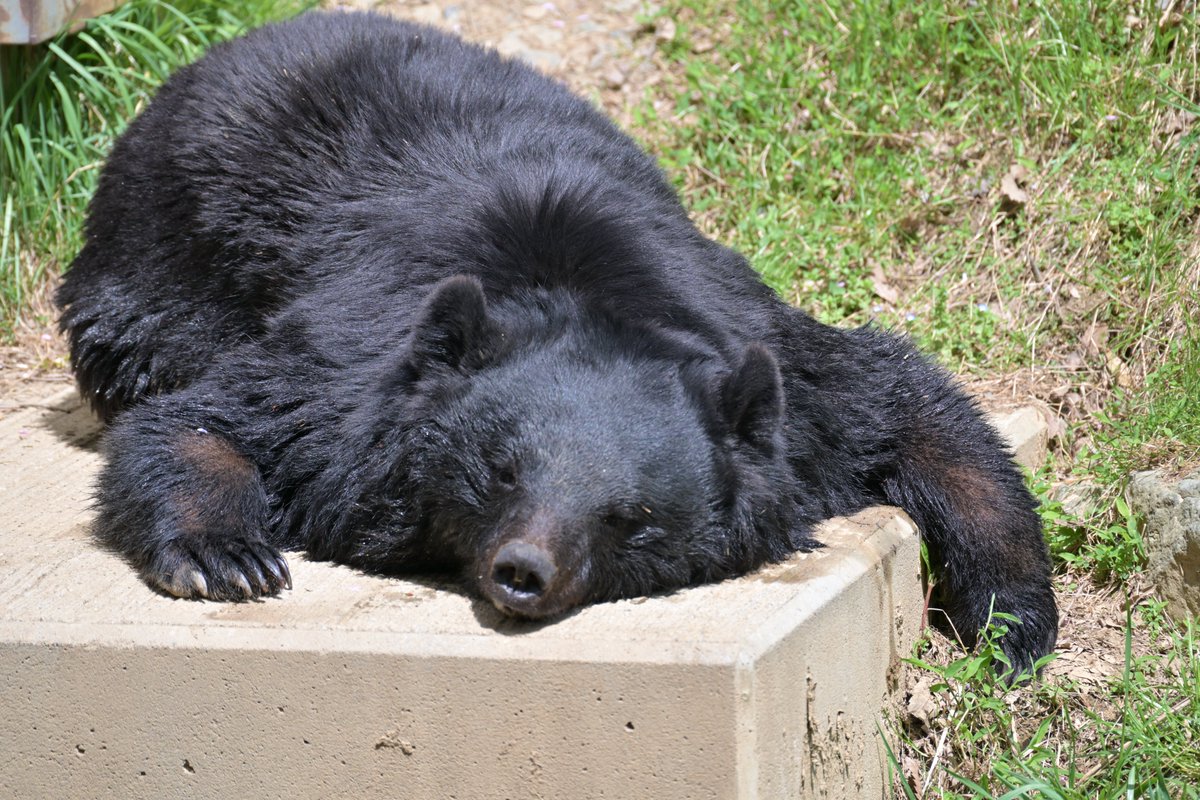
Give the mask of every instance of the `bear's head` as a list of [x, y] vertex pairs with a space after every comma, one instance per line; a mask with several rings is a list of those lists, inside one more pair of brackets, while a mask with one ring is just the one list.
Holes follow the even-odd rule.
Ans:
[[734, 575], [793, 551], [796, 508], [784, 487], [791, 486], [783, 437], [783, 390], [775, 358], [762, 346], [750, 345], [730, 364], [710, 350], [665, 332], [543, 292], [488, 303], [478, 280], [460, 275], [441, 282], [431, 293], [412, 332], [405, 363], [406, 470], [402, 490], [408, 494], [427, 550], [440, 560], [463, 565], [468, 582], [505, 613], [532, 618], [552, 616], [579, 604], [641, 595]]

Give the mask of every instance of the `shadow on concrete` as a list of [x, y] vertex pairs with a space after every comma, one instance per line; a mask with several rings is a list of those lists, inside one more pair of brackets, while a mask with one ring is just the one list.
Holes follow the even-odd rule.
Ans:
[[509, 616], [500, 611], [493, 603], [469, 588], [466, 581], [460, 578], [452, 571], [435, 572], [430, 570], [420, 571], [379, 571], [363, 570], [364, 574], [370, 574], [386, 578], [397, 578], [435, 592], [456, 594], [469, 600], [471, 612], [481, 627], [503, 635], [521, 635], [535, 632], [573, 616], [580, 611], [579, 606], [551, 618], [532, 620]]
[[532, 633], [553, 625], [576, 615], [582, 607], [576, 607], [553, 617], [535, 620], [516, 618], [507, 615], [498, 610], [492, 602], [460, 588], [460, 592], [471, 598], [471, 611], [480, 625], [487, 629], [506, 636], [518, 636]]
[[43, 406], [46, 410], [39, 423], [48, 430], [61, 442], [71, 447], [94, 452], [98, 451], [104, 427], [88, 406], [75, 391], [67, 395], [53, 399]]

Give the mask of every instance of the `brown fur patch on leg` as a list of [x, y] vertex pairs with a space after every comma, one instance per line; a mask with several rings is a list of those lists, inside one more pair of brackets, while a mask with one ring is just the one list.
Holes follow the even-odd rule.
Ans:
[[977, 467], [965, 464], [957, 464], [945, 469], [941, 483], [949, 501], [963, 517], [977, 521], [980, 525], [988, 527], [1002, 527], [1004, 523], [1004, 507], [1006, 503], [1000, 488], [989, 475]]
[[947, 501], [958, 517], [969, 525], [970, 537], [984, 537], [990, 539], [989, 545], [999, 554], [1014, 573], [1030, 572], [1038, 568], [1040, 552], [1030, 547], [1028, 542], [1020, 541], [1013, 531], [1018, 522], [1014, 519], [1012, 500], [1005, 491], [986, 470], [972, 464], [955, 464], [944, 468], [940, 482]]
[[149, 582], [175, 596], [237, 601], [275, 594], [283, 588], [290, 588], [291, 581], [285, 560], [265, 540], [270, 510], [258, 467], [226, 439], [200, 428], [176, 433], [169, 445], [180, 480], [171, 487], [168, 502], [169, 532], [144, 571]]
[[211, 476], [220, 481], [229, 481], [236, 484], [253, 479], [256, 473], [256, 469], [253, 463], [239, 452], [225, 439], [200, 429], [186, 433], [178, 443], [179, 454], [202, 475]]
[[185, 432], [176, 443], [176, 455], [187, 464], [192, 483], [176, 492], [174, 497], [179, 528], [186, 533], [207, 533], [214, 524], [220, 526], [235, 526], [246, 521], [234, 518], [247, 492], [257, 493], [259, 486], [259, 474], [256, 466], [224, 438], [202, 430]]

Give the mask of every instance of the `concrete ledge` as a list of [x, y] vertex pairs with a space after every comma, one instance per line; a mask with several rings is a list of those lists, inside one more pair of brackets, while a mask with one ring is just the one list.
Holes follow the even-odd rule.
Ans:
[[88, 488], [98, 464], [95, 422], [72, 394], [0, 420], [0, 673], [6, 676], [0, 739], [0, 797], [226, 797], [233, 796], [470, 798], [697, 798], [880, 797], [887, 767], [876, 731], [894, 663], [910, 649], [921, 611], [917, 540], [912, 523], [899, 510], [879, 508], [827, 524], [819, 534], [828, 546], [734, 581], [663, 596], [585, 608], [553, 624], [514, 623], [448, 584], [384, 579], [290, 555], [296, 589], [277, 599], [238, 606], [173, 600], [151, 593], [120, 560], [88, 541]]
[[1050, 434], [1050, 426], [1048, 420], [1052, 415], [1048, 409], [1035, 405], [1025, 405], [1006, 412], [989, 415], [989, 421], [1012, 451], [1014, 462], [1032, 471], [1036, 471], [1044, 465], [1047, 459]]

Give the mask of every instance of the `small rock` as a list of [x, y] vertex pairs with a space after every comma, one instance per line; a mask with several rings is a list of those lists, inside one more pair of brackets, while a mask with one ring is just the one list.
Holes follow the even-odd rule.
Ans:
[[1055, 497], [1061, 505], [1064, 512], [1076, 519], [1088, 519], [1097, 508], [1103, 493], [1099, 486], [1085, 482], [1081, 482], [1060, 487], [1055, 493]]
[[376, 741], [375, 750], [386, 749], [399, 749], [405, 756], [412, 756], [417, 747], [410, 741], [400, 738], [399, 732], [393, 729], [388, 731]]
[[1133, 381], [1128, 368], [1120, 357], [1111, 351], [1108, 351], [1106, 361], [1106, 369], [1110, 375], [1119, 387], [1128, 389], [1132, 387]]
[[561, 46], [564, 36], [563, 31], [552, 27], [548, 28], [544, 26], [531, 26], [527, 31], [527, 36], [533, 40], [539, 50], [552, 50], [557, 51]]
[[607, 88], [612, 89], [619, 89], [626, 83], [626, 76], [619, 68], [612, 67], [604, 72], [604, 81]]
[[409, 9], [406, 13], [406, 17], [417, 22], [430, 25], [437, 25], [441, 23], [443, 19], [442, 10], [439, 4], [433, 3], [422, 4]]

